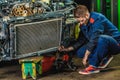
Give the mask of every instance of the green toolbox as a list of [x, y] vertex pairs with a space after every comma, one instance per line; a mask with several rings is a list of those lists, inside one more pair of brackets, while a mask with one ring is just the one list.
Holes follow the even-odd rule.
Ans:
[[44, 73], [45, 72], [46, 72], [51, 69], [55, 60], [55, 59], [54, 55], [53, 57], [49, 56], [40, 56], [38, 57], [33, 57], [22, 59], [19, 60], [20, 65], [21, 63], [22, 77], [23, 79], [26, 80], [27, 76], [29, 76], [33, 78], [35, 80], [37, 79], [37, 73], [40, 74]]

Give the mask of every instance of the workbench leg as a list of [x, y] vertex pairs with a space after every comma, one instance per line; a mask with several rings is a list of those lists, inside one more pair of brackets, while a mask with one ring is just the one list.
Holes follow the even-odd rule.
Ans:
[[25, 80], [26, 80], [27, 75], [25, 73], [24, 63], [23, 62], [21, 68], [22, 66], [22, 79]]
[[32, 63], [32, 68], [33, 72], [34, 73], [30, 74], [33, 79], [36, 80], [37, 76], [36, 68], [36, 64], [34, 63]]

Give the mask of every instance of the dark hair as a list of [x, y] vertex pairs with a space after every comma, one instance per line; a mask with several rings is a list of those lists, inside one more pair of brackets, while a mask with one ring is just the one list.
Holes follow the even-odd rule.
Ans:
[[83, 16], [88, 12], [89, 12], [87, 7], [83, 5], [78, 5], [74, 10], [74, 17], [78, 17]]

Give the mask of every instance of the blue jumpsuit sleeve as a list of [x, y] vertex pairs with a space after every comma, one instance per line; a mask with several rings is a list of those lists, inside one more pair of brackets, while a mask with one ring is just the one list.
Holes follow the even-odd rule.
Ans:
[[92, 51], [95, 47], [97, 44], [99, 36], [104, 34], [104, 27], [102, 23], [100, 24], [98, 24], [94, 26], [93, 27], [92, 36], [91, 34], [90, 39], [88, 43], [87, 44], [87, 50], [91, 52], [92, 52]]
[[87, 42], [87, 40], [84, 35], [82, 31], [80, 31], [79, 36], [75, 44], [73, 45], [72, 45], [74, 49], [77, 49]]

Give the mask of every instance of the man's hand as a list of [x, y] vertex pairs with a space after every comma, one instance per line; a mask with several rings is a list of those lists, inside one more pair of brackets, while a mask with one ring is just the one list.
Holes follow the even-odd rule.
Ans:
[[87, 49], [86, 51], [82, 61], [82, 62], [85, 67], [88, 63], [88, 58], [90, 54], [90, 53]]
[[58, 48], [58, 49], [60, 52], [65, 51], [69, 52], [67, 51], [72, 51], [74, 48], [72, 46], [67, 48], [63, 47], [65, 46], [61, 46], [59, 47]]
[[82, 62], [85, 67], [88, 63], [88, 58], [86, 57], [84, 57], [82, 61]]

